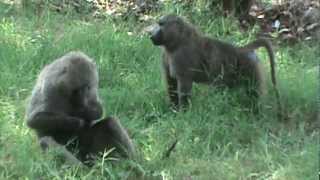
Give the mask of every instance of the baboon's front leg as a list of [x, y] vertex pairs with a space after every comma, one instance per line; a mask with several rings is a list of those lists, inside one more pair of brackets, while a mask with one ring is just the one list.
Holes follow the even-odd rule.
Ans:
[[177, 80], [178, 79], [173, 78], [170, 76], [168, 66], [164, 66], [164, 74], [167, 88], [167, 92], [169, 96], [170, 103], [175, 107], [178, 107], [179, 103], [178, 91]]
[[188, 78], [179, 78], [178, 81], [178, 87], [179, 103], [179, 108], [184, 108], [189, 105], [191, 96], [192, 82], [192, 80]]
[[167, 89], [171, 104], [172, 103], [176, 108], [179, 104], [178, 90], [177, 88], [177, 80], [169, 77], [168, 79], [167, 77]]

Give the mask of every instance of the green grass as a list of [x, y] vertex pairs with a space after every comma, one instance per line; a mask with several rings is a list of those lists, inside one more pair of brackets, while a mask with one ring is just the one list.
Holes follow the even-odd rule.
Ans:
[[[135, 25], [131, 22], [115, 23], [107, 20], [98, 20], [84, 21], [80, 18], [68, 17], [46, 12], [41, 18], [30, 15], [26, 16], [12, 9], [4, 13], [0, 13], [0, 152], [0, 179], [93, 179], [121, 179], [128, 175], [128, 166], [138, 167], [149, 176], [162, 176], [166, 179], [278, 179], [299, 180], [315, 179], [317, 175], [318, 153], [318, 133], [315, 128], [317, 108], [316, 101], [318, 84], [317, 64], [319, 60], [319, 45], [301, 43], [294, 47], [275, 47], [278, 65], [277, 73], [283, 102], [289, 118], [287, 122], [277, 122], [275, 112], [275, 99], [269, 82], [270, 93], [264, 99], [261, 114], [257, 116], [247, 112], [237, 101], [237, 93], [230, 91], [222, 91], [197, 84], [193, 89], [192, 106], [187, 112], [176, 113], [169, 110], [164, 84], [161, 79], [160, 60], [160, 49], [153, 46], [149, 39], [139, 32], [143, 24]], [[71, 50], [80, 50], [94, 58], [98, 66], [100, 78], [100, 95], [104, 102], [105, 114], [119, 117], [122, 123], [134, 137], [134, 143], [141, 157], [133, 162], [125, 162], [114, 165], [98, 163], [94, 168], [80, 168], [61, 164], [53, 152], [45, 155], [41, 152], [34, 132], [27, 128], [24, 119], [25, 106], [37, 76], [43, 66]], [[244, 44], [254, 39], [253, 32], [241, 33], [233, 21], [219, 17], [203, 19], [200, 15], [195, 15], [192, 20], [205, 32], [220, 39], [238, 44]], [[162, 156], [165, 151], [176, 138], [179, 140], [175, 150], [169, 159], [162, 160]], [[269, 69], [266, 51], [258, 51], [268, 73]], [[7, 9], [4, 4], [0, 3], [0, 10]], [[132, 31], [134, 35], [128, 35], [128, 31]]]

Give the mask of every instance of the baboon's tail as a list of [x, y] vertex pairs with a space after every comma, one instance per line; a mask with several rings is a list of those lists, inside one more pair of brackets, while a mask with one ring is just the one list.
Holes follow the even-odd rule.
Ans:
[[257, 39], [257, 40], [252, 42], [248, 44], [243, 47], [240, 48], [242, 52], [243, 51], [252, 51], [261, 47], [265, 47], [267, 50], [269, 57], [271, 69], [271, 79], [274, 87], [275, 85], [276, 87], [277, 82], [276, 84], [275, 69], [275, 60], [272, 46], [270, 42], [266, 39]]
[[276, 96], [278, 106], [279, 110], [278, 115], [281, 120], [282, 118], [282, 106], [280, 100], [280, 94], [278, 89], [277, 86], [275, 71], [275, 61], [274, 52], [271, 44], [269, 40], [261, 38], [262, 39], [258, 39], [240, 48], [240, 50], [245, 52], [248, 51], [253, 51], [261, 47], [265, 47], [268, 53], [269, 57], [270, 64], [271, 68], [271, 79]]

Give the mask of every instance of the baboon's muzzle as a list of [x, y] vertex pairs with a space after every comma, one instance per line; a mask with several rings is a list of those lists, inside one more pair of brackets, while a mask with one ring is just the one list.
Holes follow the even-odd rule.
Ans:
[[153, 25], [148, 32], [150, 34], [150, 38], [153, 44], [157, 46], [160, 45], [164, 44], [162, 42], [162, 34], [160, 26], [157, 24], [155, 25]]

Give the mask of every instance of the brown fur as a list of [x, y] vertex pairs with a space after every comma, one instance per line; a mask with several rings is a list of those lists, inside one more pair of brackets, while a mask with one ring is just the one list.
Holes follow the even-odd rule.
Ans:
[[230, 44], [211, 38], [202, 35], [190, 24], [185, 21], [181, 18], [175, 15], [168, 15], [161, 18], [158, 23], [150, 32], [153, 44], [159, 46], [163, 46], [163, 64], [164, 74], [167, 84], [168, 92], [171, 102], [176, 106], [185, 106], [188, 102], [190, 97], [193, 82], [200, 83], [211, 84], [217, 86], [225, 86], [232, 88], [243, 86], [248, 89], [248, 95], [252, 97], [257, 97], [265, 91], [265, 84], [264, 75], [262, 69], [262, 65], [255, 53], [254, 50], [260, 47], [266, 47], [270, 58], [272, 81], [276, 90], [276, 85], [274, 65], [274, 57], [271, 44], [265, 39], [259, 39], [243, 47], [236, 47]]

